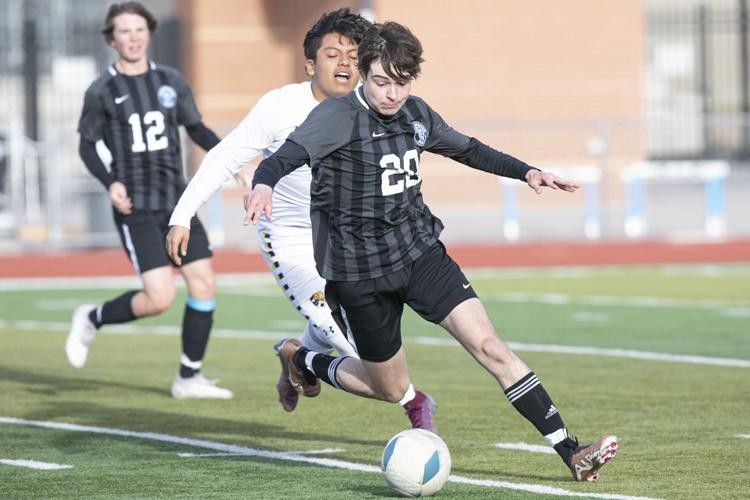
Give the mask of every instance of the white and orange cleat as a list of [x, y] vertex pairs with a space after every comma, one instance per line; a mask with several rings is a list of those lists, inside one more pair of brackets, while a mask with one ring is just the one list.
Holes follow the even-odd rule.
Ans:
[[577, 447], [573, 453], [569, 464], [572, 475], [578, 481], [592, 482], [597, 481], [599, 469], [616, 457], [618, 449], [618, 439], [616, 436], [607, 434], [599, 438], [591, 445]]

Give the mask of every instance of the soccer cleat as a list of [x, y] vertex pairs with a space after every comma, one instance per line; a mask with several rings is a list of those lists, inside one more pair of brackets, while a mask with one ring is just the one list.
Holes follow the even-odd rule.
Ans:
[[420, 391], [416, 391], [416, 397], [404, 405], [405, 412], [411, 423], [413, 428], [423, 429], [437, 434], [436, 428], [431, 417], [437, 412], [437, 405], [431, 396]]
[[274, 347], [280, 358], [282, 365], [282, 375], [284, 370], [284, 365], [286, 365], [286, 369], [288, 373], [288, 379], [292, 388], [299, 394], [309, 397], [313, 397], [318, 396], [321, 390], [321, 386], [320, 381], [316, 378], [313, 384], [309, 382], [302, 371], [298, 368], [294, 362], [294, 355], [302, 346], [298, 340], [291, 338], [280, 340]]
[[573, 452], [570, 463], [570, 469], [573, 476], [577, 481], [595, 482], [598, 478], [598, 473], [599, 469], [615, 457], [618, 450], [618, 441], [616, 436], [610, 435], [605, 435], [597, 439], [593, 444], [586, 446], [577, 446]]
[[232, 391], [216, 386], [218, 380], [210, 380], [205, 378], [201, 373], [197, 373], [191, 377], [185, 378], [181, 377], [178, 372], [171, 387], [171, 395], [176, 399], [232, 399], [233, 395]]
[[[297, 405], [299, 398], [299, 394], [290, 381], [290, 375], [288, 365], [277, 351], [281, 366], [281, 371], [279, 380], [276, 386], [278, 394], [278, 399], [284, 410], [288, 412], [294, 411]], [[276, 350], [278, 346], [274, 346]]]
[[70, 330], [65, 345], [65, 350], [69, 363], [76, 368], [82, 368], [86, 362], [90, 344], [93, 342], [96, 334], [96, 328], [89, 318], [89, 313], [98, 306], [90, 304], [85, 304], [77, 307], [74, 311]]

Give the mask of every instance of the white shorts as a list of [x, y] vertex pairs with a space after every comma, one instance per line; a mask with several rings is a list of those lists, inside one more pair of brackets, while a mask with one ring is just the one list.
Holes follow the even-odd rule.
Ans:
[[[325, 281], [317, 272], [314, 259], [311, 228], [281, 228], [273, 227], [260, 223], [258, 227], [258, 240], [262, 255], [266, 264], [287, 297], [299, 312], [304, 315], [301, 310], [301, 303], [313, 300], [319, 295], [322, 299], [325, 287]], [[323, 303], [320, 307], [328, 307]]]
[[330, 309], [325, 299], [324, 291], [326, 282], [318, 273], [315, 265], [311, 227], [280, 227], [261, 221], [257, 227], [259, 244], [263, 258], [285, 295], [300, 314], [314, 327], [312, 333], [314, 341], [326, 350], [335, 349], [342, 355], [356, 355], [356, 350], [351, 339], [347, 339], [333, 320]]

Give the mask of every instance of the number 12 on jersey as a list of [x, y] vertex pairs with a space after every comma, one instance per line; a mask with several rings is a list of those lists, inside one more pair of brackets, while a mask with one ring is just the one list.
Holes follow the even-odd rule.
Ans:
[[400, 193], [411, 187], [421, 183], [421, 178], [417, 175], [417, 171], [419, 164], [418, 150], [412, 149], [405, 152], [403, 158], [403, 162], [396, 154], [388, 154], [383, 156], [380, 161], [380, 166], [383, 170], [381, 177], [381, 188], [383, 196], [388, 196]]
[[147, 151], [158, 151], [168, 148], [168, 138], [164, 135], [160, 135], [164, 132], [165, 126], [165, 119], [163, 114], [159, 111], [149, 111], [143, 115], [143, 124], [146, 128], [145, 141], [143, 135], [141, 121], [141, 116], [137, 113], [131, 114], [128, 118], [128, 123], [130, 124], [133, 138], [131, 149], [132, 153], [141, 153]]

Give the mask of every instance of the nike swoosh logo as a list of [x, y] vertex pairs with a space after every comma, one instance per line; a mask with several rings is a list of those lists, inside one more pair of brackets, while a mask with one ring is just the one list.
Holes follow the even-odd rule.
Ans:
[[378, 133], [374, 132], [371, 134], [373, 135], [371, 136], [375, 138], [380, 137], [385, 135], [385, 132]]
[[469, 289], [467, 288], [471, 287], [471, 284], [464, 284], [462, 285], [464, 289]]
[[129, 98], [129, 94], [125, 94], [125, 95], [117, 97], [116, 96], [114, 100], [115, 104], [120, 104]]

